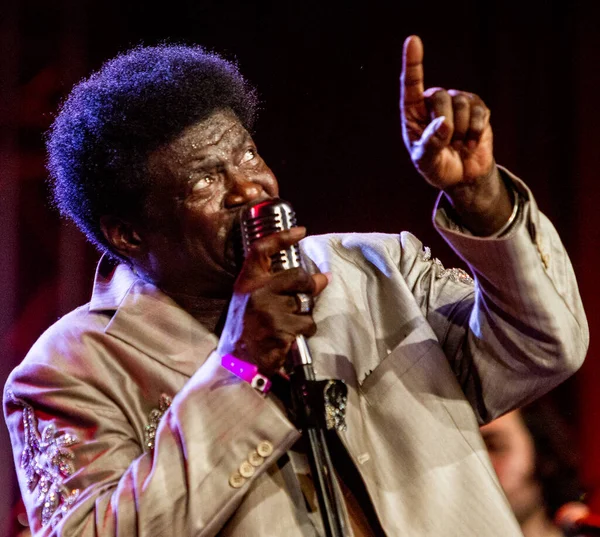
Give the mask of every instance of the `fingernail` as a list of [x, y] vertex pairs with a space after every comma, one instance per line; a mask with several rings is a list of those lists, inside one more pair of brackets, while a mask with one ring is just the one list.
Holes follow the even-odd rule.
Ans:
[[329, 284], [332, 280], [332, 273], [330, 272], [324, 272], [323, 274], [325, 275]]

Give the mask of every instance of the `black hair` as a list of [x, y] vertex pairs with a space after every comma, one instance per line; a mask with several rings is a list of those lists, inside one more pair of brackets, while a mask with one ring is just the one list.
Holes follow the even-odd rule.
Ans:
[[105, 63], [101, 69], [76, 85], [62, 105], [46, 139], [50, 180], [55, 205], [63, 215], [71, 219], [101, 251], [111, 251], [100, 227], [100, 217], [108, 214], [122, 217], [142, 214], [151, 181], [146, 168], [150, 152], [173, 139], [187, 127], [206, 118], [218, 110], [230, 109], [249, 131], [253, 127], [257, 105], [256, 92], [241, 75], [236, 64], [198, 46], [176, 45], [139, 46]]
[[543, 398], [521, 409], [521, 416], [532, 437], [535, 451], [535, 474], [541, 485], [544, 501], [549, 517], [553, 518], [560, 507], [566, 503], [583, 500], [584, 492], [578, 472], [579, 462], [578, 451], [575, 447], [574, 432], [558, 408], [551, 400]]

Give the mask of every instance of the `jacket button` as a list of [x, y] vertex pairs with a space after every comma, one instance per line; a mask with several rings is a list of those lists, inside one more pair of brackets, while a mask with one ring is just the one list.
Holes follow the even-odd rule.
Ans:
[[245, 461], [240, 465], [239, 472], [244, 478], [248, 478], [255, 474], [255, 467], [248, 462], [249, 461]]
[[230, 486], [237, 489], [242, 487], [246, 481], [246, 477], [245, 479], [240, 473], [236, 472], [235, 472], [230, 476], [229, 481]]
[[256, 450], [251, 452], [248, 456], [248, 460], [252, 466], [257, 467], [264, 463], [265, 458], [258, 454]]
[[258, 444], [257, 449], [258, 454], [262, 457], [267, 457], [272, 454], [273, 450], [273, 446], [272, 445], [269, 441], [263, 441]]

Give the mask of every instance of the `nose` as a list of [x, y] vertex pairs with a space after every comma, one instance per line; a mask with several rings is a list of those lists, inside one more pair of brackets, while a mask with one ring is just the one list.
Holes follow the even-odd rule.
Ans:
[[231, 185], [225, 198], [225, 203], [226, 207], [230, 208], [246, 204], [256, 200], [262, 197], [266, 197], [266, 194], [261, 184], [249, 177], [243, 174], [236, 174], [231, 179]]

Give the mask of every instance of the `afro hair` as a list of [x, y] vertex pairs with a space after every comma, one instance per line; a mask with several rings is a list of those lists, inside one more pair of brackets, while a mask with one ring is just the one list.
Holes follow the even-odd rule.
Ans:
[[257, 107], [256, 92], [243, 77], [235, 64], [199, 46], [173, 45], [160, 45], [134, 48], [105, 63], [101, 69], [76, 85], [62, 105], [46, 137], [50, 182], [55, 205], [63, 215], [71, 219], [100, 251], [111, 251], [100, 227], [100, 217], [108, 214], [123, 217], [142, 214], [151, 181], [146, 169], [149, 153], [172, 140], [187, 127], [205, 119], [217, 110], [230, 109], [248, 130], [252, 128]]

